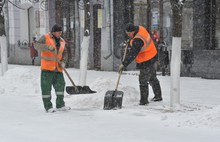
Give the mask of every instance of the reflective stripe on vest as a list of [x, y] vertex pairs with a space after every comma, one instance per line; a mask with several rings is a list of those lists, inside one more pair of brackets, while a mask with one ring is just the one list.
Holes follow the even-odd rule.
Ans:
[[136, 58], [136, 62], [139, 63], [141, 63], [147, 61], [151, 59], [157, 54], [157, 50], [152, 39], [151, 38], [149, 34], [145, 28], [141, 26], [139, 26], [139, 30], [137, 34], [135, 36], [130, 42], [131, 47], [132, 45], [132, 43], [135, 38], [138, 38], [142, 40], [144, 44], [141, 49], [141, 50], [138, 54]]
[[61, 60], [62, 58], [62, 54], [64, 50], [65, 46], [65, 42], [62, 38], [61, 41], [61, 42], [60, 46], [59, 51], [57, 51], [56, 44], [53, 37], [52, 38], [50, 34], [45, 34], [45, 40], [46, 40], [45, 44], [48, 45], [53, 46], [55, 48], [55, 52], [58, 52], [57, 55], [55, 55], [56, 53], [51, 52], [47, 51], [42, 51], [41, 54], [41, 68], [42, 70], [46, 70], [55, 71], [56, 69], [60, 72], [62, 72], [62, 68], [60, 68], [58, 64], [58, 60]]
[[141, 51], [143, 51], [151, 44], [152, 40], [149, 35], [148, 38], [149, 39], [147, 39], [142, 36], [138, 34], [134, 37], [142, 39], [144, 42], [145, 43], [147, 44], [141, 48]]

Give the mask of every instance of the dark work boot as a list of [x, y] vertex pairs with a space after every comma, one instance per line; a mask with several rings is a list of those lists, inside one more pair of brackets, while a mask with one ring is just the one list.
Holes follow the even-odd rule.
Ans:
[[152, 88], [155, 96], [150, 100], [153, 101], [155, 102], [158, 101], [162, 101], [163, 99], [162, 100], [161, 88], [159, 82], [160, 81], [156, 82], [153, 84], [152, 83]]
[[149, 103], [148, 100], [148, 85], [140, 85], [140, 100], [139, 105], [145, 105]]
[[154, 97], [150, 100], [155, 102], [159, 101], [162, 101], [163, 100], [162, 97], [158, 98]]

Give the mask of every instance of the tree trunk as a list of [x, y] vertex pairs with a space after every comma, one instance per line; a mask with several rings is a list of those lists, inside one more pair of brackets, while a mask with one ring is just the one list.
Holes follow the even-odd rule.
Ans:
[[56, 23], [62, 26], [63, 22], [61, 21], [63, 21], [62, 16], [62, 4], [61, 0], [56, 0], [55, 3], [55, 9], [56, 17], [55, 15], [56, 20], [55, 18]]
[[171, 94], [170, 101], [170, 105], [172, 109], [176, 109], [174, 108], [180, 105], [180, 71], [181, 53], [181, 45], [182, 27], [182, 9], [183, 5], [179, 2], [179, 4], [177, 0], [170, 0], [171, 4], [173, 13], [173, 33], [172, 46], [171, 65], [171, 83], [170, 96]]
[[2, 36], [6, 34], [5, 31], [4, 19], [3, 8], [5, 1], [4, 0], [0, 0], [0, 36]]
[[85, 18], [84, 20], [85, 24], [84, 31], [84, 35], [83, 40], [81, 44], [81, 51], [80, 68], [80, 78], [79, 85], [81, 86], [85, 86], [86, 84], [87, 72], [88, 56], [88, 51], [90, 40], [90, 1], [88, 0], [84, 0], [84, 4]]
[[177, 0], [170, 0], [173, 14], [173, 37], [181, 37], [182, 35], [182, 12], [183, 6], [179, 4], [178, 4]]
[[0, 36], [1, 36], [5, 35], [5, 31], [4, 20], [4, 16], [2, 15], [0, 15]]
[[84, 0], [84, 4], [85, 14], [85, 22], [84, 20], [85, 24], [84, 31], [84, 36], [89, 36], [90, 35], [89, 31], [90, 33], [90, 13], [89, 15], [90, 11], [90, 6], [89, 2], [90, 4], [89, 0]]

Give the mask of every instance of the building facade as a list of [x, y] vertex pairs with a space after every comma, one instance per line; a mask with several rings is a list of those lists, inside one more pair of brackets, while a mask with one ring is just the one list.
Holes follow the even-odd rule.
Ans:
[[220, 1], [214, 0], [207, 1], [205, 0], [202, 0], [198, 1], [193, 1], [193, 62], [191, 70], [190, 69], [191, 76], [195, 76], [212, 79], [220, 79], [220, 25]]
[[[125, 24], [129, 22], [133, 22], [137, 25], [144, 25], [150, 32], [154, 30], [159, 31], [160, 37], [160, 41], [165, 41], [170, 55], [172, 51], [172, 9], [169, 0], [89, 0], [90, 7], [88, 12], [84, 7], [85, 0], [11, 0], [17, 7], [8, 2], [9, 25], [7, 25], [9, 30], [9, 54], [8, 59], [9, 63], [18, 64], [24, 64], [31, 65], [30, 50], [30, 46], [34, 36], [37, 40], [44, 34], [50, 31], [53, 24], [57, 23], [63, 26], [63, 36], [66, 41], [69, 55], [68, 67], [75, 67], [79, 69], [81, 45], [85, 23], [85, 13], [89, 12], [90, 16], [89, 24], [90, 40], [88, 62], [88, 68], [93, 69], [111, 71], [116, 71], [121, 62], [122, 48], [121, 43], [126, 40], [126, 36], [124, 32]], [[181, 76], [189, 76], [209, 78], [216, 78], [220, 79], [220, 55], [220, 9], [220, 2], [216, 0], [207, 1], [203, 0], [198, 1], [188, 0], [184, 3], [183, 13], [182, 44], [182, 49]], [[136, 69], [136, 65], [134, 61], [127, 69], [132, 70]], [[35, 65], [40, 65], [40, 57], [36, 57], [35, 61]]]
[[[47, 3], [34, 1], [33, 4], [31, 1], [25, 0], [13, 0], [12, 3], [8, 3], [8, 9], [9, 21], [9, 25], [7, 25], [9, 30], [9, 54], [8, 61], [9, 63], [18, 64], [22, 64], [27, 65], [32, 64], [32, 60], [30, 56], [30, 47], [34, 37], [38, 38], [43, 34], [47, 32], [49, 28], [49, 23], [47, 9], [45, 9], [46, 4]], [[38, 65], [40, 64], [40, 59], [36, 58], [35, 64]]]

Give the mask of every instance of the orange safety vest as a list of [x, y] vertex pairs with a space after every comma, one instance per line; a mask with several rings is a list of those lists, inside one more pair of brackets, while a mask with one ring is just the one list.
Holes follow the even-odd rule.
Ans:
[[53, 37], [48, 33], [49, 34], [45, 34], [45, 44], [48, 45], [53, 46], [55, 48], [55, 52], [56, 52], [58, 53], [51, 52], [46, 50], [41, 52], [41, 69], [44, 70], [55, 71], [57, 68], [58, 72], [62, 72], [62, 68], [58, 65], [58, 60], [61, 60], [62, 59], [62, 55], [65, 47], [65, 42], [62, 38], [61, 41], [60, 47], [58, 52], [57, 50], [56, 45], [56, 44]]
[[137, 38], [141, 39], [144, 43], [144, 44], [141, 49], [141, 50], [138, 54], [136, 58], [136, 62], [139, 63], [141, 63], [147, 61], [151, 59], [157, 54], [157, 50], [151, 37], [150, 36], [150, 35], [146, 29], [144, 27], [140, 26], [139, 25], [139, 30], [137, 34], [136, 34], [132, 40], [130, 40], [130, 44], [132, 47], [132, 43], [135, 38]]

